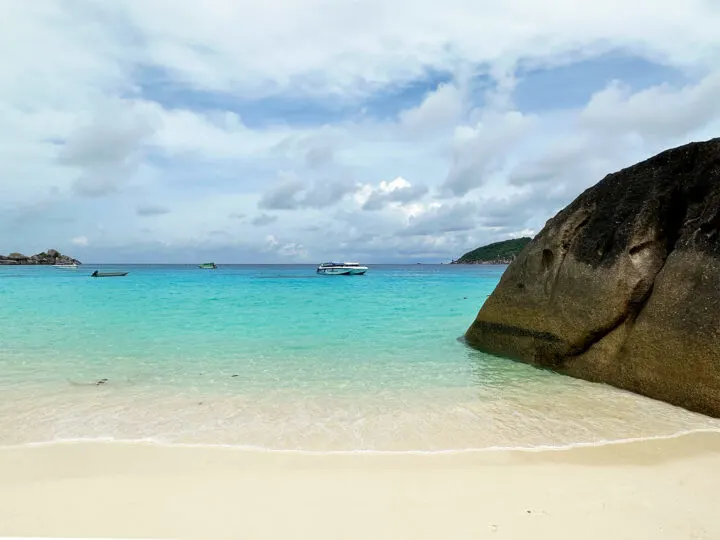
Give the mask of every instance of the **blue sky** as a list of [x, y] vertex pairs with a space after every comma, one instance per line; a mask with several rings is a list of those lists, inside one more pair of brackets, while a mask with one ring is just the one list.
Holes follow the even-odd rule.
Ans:
[[646, 58], [621, 51], [614, 51], [565, 65], [538, 69], [518, 70], [519, 83], [514, 91], [514, 101], [521, 110], [542, 112], [556, 109], [583, 108], [595, 92], [614, 81], [623, 81], [634, 93], [657, 85], [668, 84], [675, 86], [681, 86], [691, 81], [680, 68], [659, 63]]
[[0, 8], [0, 30], [6, 38], [0, 88], [0, 252], [37, 252], [53, 247], [88, 262], [193, 262], [199, 258], [229, 263], [308, 262], [342, 258], [372, 262], [447, 261], [480, 244], [521, 235], [534, 235], [552, 215], [604, 175], [671, 146], [720, 134], [720, 40], [717, 36], [720, 10], [704, 1], [635, 0], [605, 4], [583, 0], [478, 2], [336, 2], [329, 6], [319, 0], [279, 0], [272, 8], [223, 0], [98, 3], [49, 1], [41, 3], [4, 3]]
[[391, 120], [401, 111], [418, 105], [428, 93], [433, 92], [440, 84], [452, 82], [452, 73], [432, 72], [425, 73], [419, 78], [382, 88], [357, 99], [347, 100], [341, 94], [317, 97], [299, 97], [288, 91], [275, 93], [270, 89], [266, 95], [250, 99], [235, 95], [232, 91], [221, 92], [196, 89], [174, 81], [170, 74], [155, 69], [143, 68], [136, 75], [139, 96], [144, 99], [155, 101], [168, 108], [187, 108], [199, 111], [231, 111], [239, 115], [248, 128], [261, 129], [278, 124], [305, 127], [319, 126], [346, 121]]

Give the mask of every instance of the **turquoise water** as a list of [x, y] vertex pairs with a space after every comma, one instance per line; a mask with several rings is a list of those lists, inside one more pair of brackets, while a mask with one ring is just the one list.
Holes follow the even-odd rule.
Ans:
[[365, 277], [317, 276], [312, 266], [222, 266], [216, 270], [200, 270], [193, 266], [114, 266], [130, 273], [124, 278], [90, 279], [94, 265], [71, 271], [42, 267], [0, 267], [0, 444], [17, 444], [64, 439], [103, 438], [309, 450], [432, 450], [572, 444], [622, 438], [665, 435], [685, 430], [717, 428], [717, 421], [614, 389], [567, 378], [471, 350], [458, 340], [500, 278], [504, 266], [373, 266]]

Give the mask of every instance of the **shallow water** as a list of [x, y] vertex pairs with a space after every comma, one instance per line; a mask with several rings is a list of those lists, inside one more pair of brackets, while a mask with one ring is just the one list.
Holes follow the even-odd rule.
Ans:
[[126, 278], [90, 279], [94, 265], [75, 272], [44, 267], [0, 267], [0, 445], [83, 438], [146, 439], [172, 443], [221, 444], [279, 449], [330, 450], [443, 450], [475, 448], [552, 446], [664, 435], [698, 429], [720, 429], [716, 420], [612, 388], [564, 377], [475, 351], [458, 340], [500, 278], [504, 266], [413, 265], [409, 266], [373, 266], [365, 277], [317, 276], [311, 266], [222, 266], [216, 270], [201, 270], [191, 266], [129, 266]]

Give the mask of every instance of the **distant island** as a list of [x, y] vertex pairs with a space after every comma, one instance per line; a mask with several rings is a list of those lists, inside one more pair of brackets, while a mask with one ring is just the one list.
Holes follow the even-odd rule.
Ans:
[[504, 241], [497, 242], [482, 246], [464, 254], [458, 259], [451, 262], [451, 264], [510, 264], [520, 252], [532, 239], [528, 236]]
[[66, 264], [74, 264], [78, 265], [82, 262], [68, 256], [62, 254], [56, 250], [51, 249], [46, 252], [39, 253], [31, 256], [27, 256], [20, 253], [11, 253], [6, 256], [0, 255], [0, 265], [43, 265]]

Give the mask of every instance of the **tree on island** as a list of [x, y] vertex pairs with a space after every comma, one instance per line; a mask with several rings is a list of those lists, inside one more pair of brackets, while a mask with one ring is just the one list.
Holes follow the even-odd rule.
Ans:
[[508, 264], [513, 261], [523, 248], [532, 240], [529, 236], [497, 242], [482, 246], [464, 254], [458, 259], [452, 262], [452, 264]]

